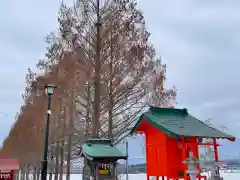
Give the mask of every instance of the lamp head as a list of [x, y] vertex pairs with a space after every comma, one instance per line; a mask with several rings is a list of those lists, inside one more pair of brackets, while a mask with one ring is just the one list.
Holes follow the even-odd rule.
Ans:
[[51, 96], [53, 94], [56, 87], [55, 85], [51, 84], [47, 84], [44, 86], [46, 94]]

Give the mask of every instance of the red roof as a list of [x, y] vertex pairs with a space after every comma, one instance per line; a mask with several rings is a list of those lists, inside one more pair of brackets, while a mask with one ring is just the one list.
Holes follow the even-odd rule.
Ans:
[[19, 169], [19, 164], [18, 160], [14, 159], [0, 159], [0, 170], [15, 170]]

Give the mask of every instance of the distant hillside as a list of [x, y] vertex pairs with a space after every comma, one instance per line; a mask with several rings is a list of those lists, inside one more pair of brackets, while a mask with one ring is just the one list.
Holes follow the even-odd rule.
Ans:
[[223, 164], [235, 166], [239, 166], [240, 168], [240, 159], [228, 159], [230, 160], [225, 160], [224, 159]]
[[[146, 171], [146, 164], [137, 164], [135, 165], [129, 165], [128, 171], [130, 174], [145, 173]], [[120, 173], [124, 173], [126, 172], [125, 168], [126, 169], [124, 164], [118, 164], [117, 167], [117, 171]], [[73, 174], [78, 174], [82, 173], [82, 168], [78, 167], [74, 167], [71, 172]], [[66, 170], [65, 168], [64, 173]]]
[[[133, 174], [142, 173], [146, 173], [146, 165], [145, 163], [143, 164], [129, 165], [128, 169], [128, 173]], [[120, 163], [117, 167], [119, 173], [125, 173], [126, 171], [125, 165], [121, 164]]]
[[[128, 172], [131, 174], [142, 173], [146, 173], [146, 164], [144, 163], [140, 164], [132, 165], [129, 165]], [[225, 160], [221, 163], [223, 164], [234, 167], [240, 167], [240, 159], [227, 159], [229, 160]], [[119, 166], [118, 164], [118, 172], [123, 173], [125, 172], [125, 165], [120, 164]]]
[[[129, 174], [146, 173], [146, 164], [144, 163], [140, 163], [142, 164], [129, 165], [128, 170]], [[229, 160], [225, 160], [220, 164], [222, 164], [234, 167], [240, 167], [240, 159], [227, 159]], [[118, 164], [117, 167], [118, 172], [121, 173], [125, 173], [126, 171], [125, 165], [123, 164]], [[78, 174], [82, 172], [82, 167], [81, 169], [78, 165], [78, 167], [74, 167], [72, 170], [73, 175], [74, 174]]]

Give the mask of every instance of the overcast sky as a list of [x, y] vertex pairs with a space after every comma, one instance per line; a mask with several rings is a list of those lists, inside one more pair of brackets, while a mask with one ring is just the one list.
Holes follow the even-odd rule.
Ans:
[[[140, 6], [144, 13], [148, 28], [151, 33], [151, 40], [155, 47], [158, 54], [162, 56], [163, 62], [167, 64], [167, 86], [175, 85], [178, 90], [178, 95], [177, 99], [179, 107], [186, 107], [191, 114], [196, 116], [203, 120], [208, 118], [212, 118], [214, 123], [217, 127], [223, 125], [227, 127], [227, 132], [240, 137], [240, 93], [240, 86], [239, 82], [240, 72], [239, 50], [240, 40], [240, 1], [222, 0], [153, 0], [149, 1], [143, 0], [139, 0]], [[38, 59], [44, 56], [45, 48], [45, 44], [44, 39], [47, 34], [57, 28], [57, 13], [61, 0], [43, 0], [39, 1], [25, 0], [18, 1], [10, 0], [2, 0], [0, 3], [0, 112], [0, 143], [7, 134], [16, 114], [22, 103], [21, 95], [24, 89], [25, 74], [28, 67], [35, 69], [35, 65]], [[240, 145], [236, 144], [227, 147], [229, 153], [237, 155], [240, 150]], [[234, 150], [230, 147], [239, 148]], [[73, 1], [67, 0], [69, 4]]]

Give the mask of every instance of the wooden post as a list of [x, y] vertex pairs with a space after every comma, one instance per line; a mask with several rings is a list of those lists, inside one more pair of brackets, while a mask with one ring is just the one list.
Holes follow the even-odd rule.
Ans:
[[[218, 145], [216, 139], [217, 138], [213, 138], [214, 154], [216, 163], [217, 162], [219, 162], [218, 151]], [[220, 174], [220, 168], [221, 167], [217, 166], [218, 174]]]
[[[181, 161], [185, 161], [183, 160], [187, 159], [186, 152], [186, 147], [183, 137], [180, 142], [182, 156], [181, 159], [182, 157]], [[186, 169], [187, 169], [185, 164], [183, 164], [184, 175], [184, 179], [187, 179]]]

